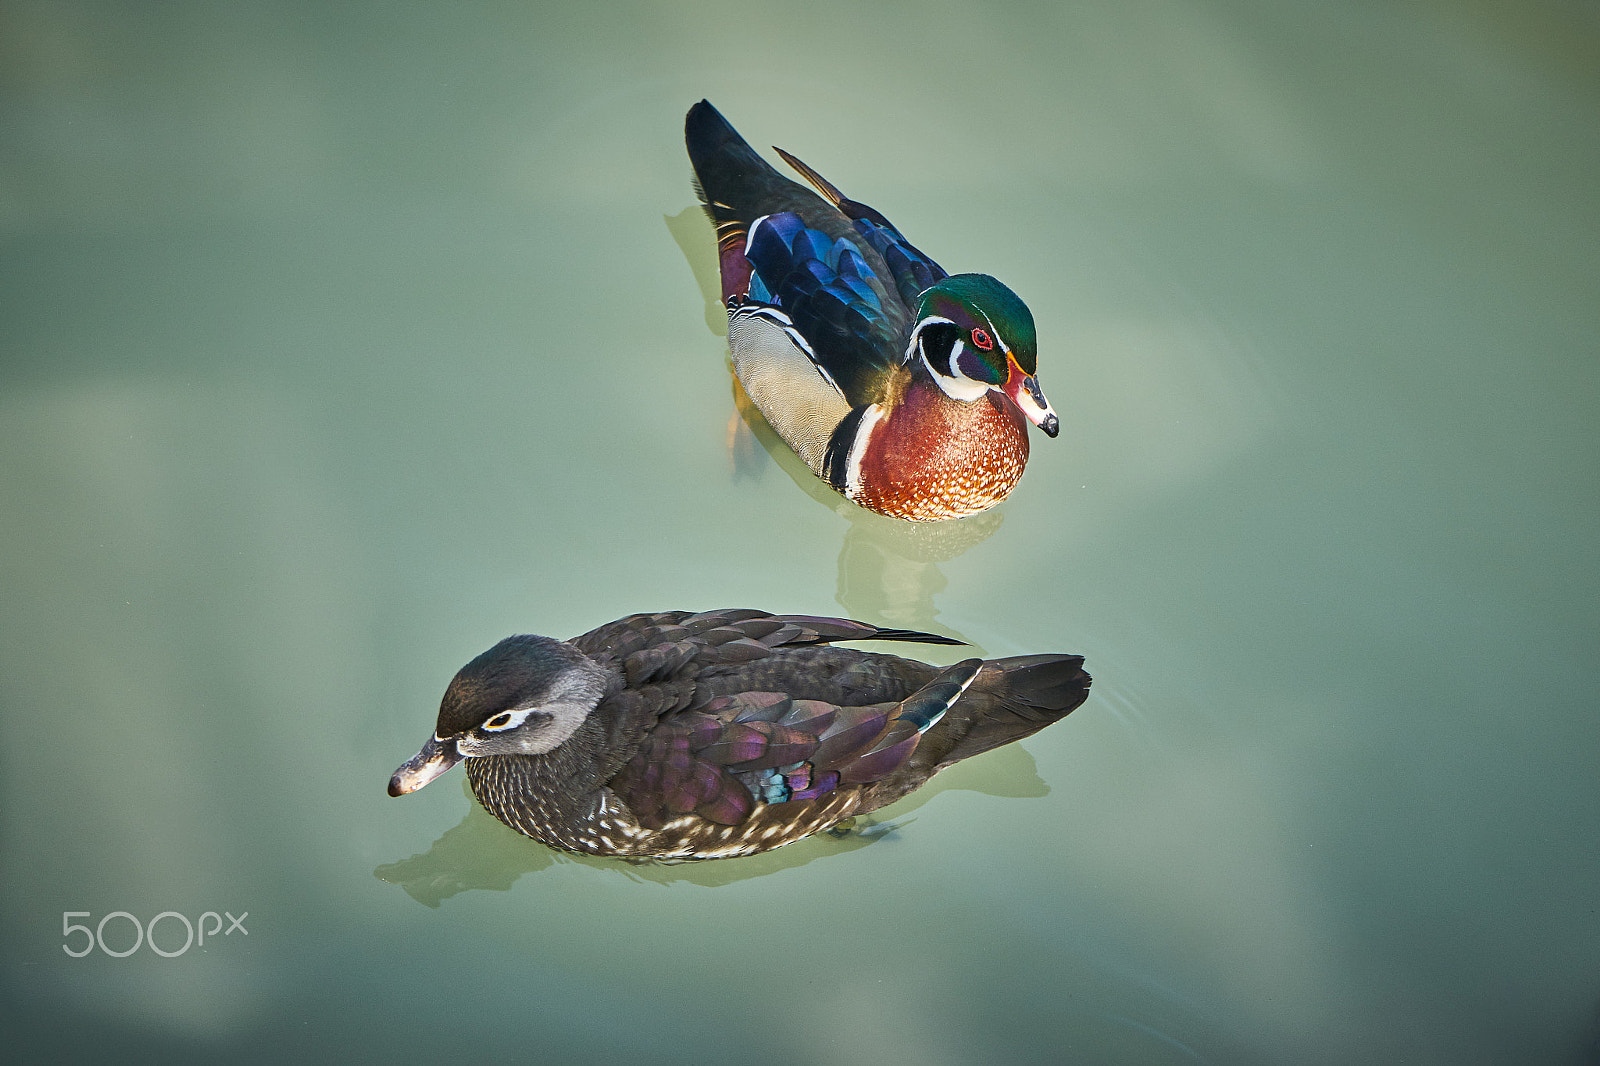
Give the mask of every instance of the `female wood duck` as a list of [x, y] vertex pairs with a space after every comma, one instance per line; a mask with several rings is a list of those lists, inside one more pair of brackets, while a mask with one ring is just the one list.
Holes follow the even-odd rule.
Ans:
[[721, 277], [735, 374], [751, 399], [782, 439], [832, 488], [870, 510], [911, 521], [945, 519], [977, 513], [1005, 498], [1022, 474], [1028, 455], [1027, 419], [1053, 438], [1060, 425], [1036, 378], [1036, 338], [1031, 312], [1011, 290], [987, 274], [948, 275], [874, 209], [849, 199], [808, 166], [779, 148], [778, 153], [822, 195], [783, 176], [758, 156], [710, 103], [702, 100], [686, 116], [686, 141], [701, 198], [717, 229]]
[[950, 638], [839, 619], [724, 610], [632, 615], [565, 642], [538, 636], [510, 636], [464, 666], [446, 689], [433, 737], [391, 777], [389, 793], [395, 797], [419, 789], [465, 758], [470, 786], [486, 810], [517, 831], [556, 848], [635, 861], [678, 861], [739, 856], [775, 848], [897, 800], [954, 762], [1035, 733], [1083, 703], [1090, 683], [1080, 656], [1048, 654], [984, 661], [973, 657], [946, 669], [895, 656], [833, 647], [835, 641], [870, 639], [955, 644]]

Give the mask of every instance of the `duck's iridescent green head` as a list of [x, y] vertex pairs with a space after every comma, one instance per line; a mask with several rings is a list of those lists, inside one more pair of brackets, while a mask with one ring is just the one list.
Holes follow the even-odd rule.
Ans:
[[1059, 430], [1059, 421], [1038, 386], [1035, 326], [1031, 312], [1015, 293], [990, 275], [960, 274], [944, 278], [921, 294], [908, 356], [921, 359], [934, 380], [949, 397], [964, 402], [974, 402], [992, 391], [1013, 403], [1027, 419], [1053, 438]]

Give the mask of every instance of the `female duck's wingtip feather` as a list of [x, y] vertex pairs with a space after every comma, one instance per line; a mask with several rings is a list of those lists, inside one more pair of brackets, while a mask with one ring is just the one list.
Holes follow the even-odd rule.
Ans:
[[912, 630], [884, 629], [873, 635], [871, 639], [884, 640], [895, 640], [929, 644], [959, 646], [968, 646], [969, 642], [952, 637]]
[[849, 640], [878, 640], [964, 646], [967, 642], [947, 636], [908, 629], [883, 628], [849, 619], [803, 615], [775, 615], [774, 618], [801, 626], [811, 631], [811, 642], [820, 643]]

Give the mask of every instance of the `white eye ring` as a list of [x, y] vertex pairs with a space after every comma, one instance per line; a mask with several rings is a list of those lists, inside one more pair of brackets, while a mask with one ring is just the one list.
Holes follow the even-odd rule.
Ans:
[[536, 709], [531, 707], [512, 710], [502, 711], [490, 717], [481, 727], [485, 732], [497, 733], [520, 727]]

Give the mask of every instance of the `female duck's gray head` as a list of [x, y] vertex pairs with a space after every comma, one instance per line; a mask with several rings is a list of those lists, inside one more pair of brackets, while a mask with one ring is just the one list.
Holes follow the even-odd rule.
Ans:
[[1059, 420], [1042, 393], [1037, 378], [1036, 332], [1031, 312], [1017, 295], [991, 275], [960, 274], [946, 277], [921, 294], [908, 356], [920, 359], [941, 389], [953, 399], [970, 403], [987, 395], [1008, 400], [1032, 423], [1052, 438], [1059, 432]]
[[418, 790], [464, 759], [492, 755], [536, 755], [550, 752], [568, 739], [579, 728], [604, 694], [606, 674], [599, 666], [572, 646], [543, 636], [522, 635], [507, 638], [466, 664], [455, 676], [443, 697], [434, 734], [416, 755], [396, 770], [387, 789], [392, 797]]

